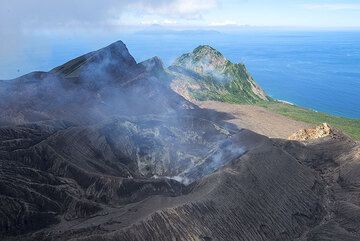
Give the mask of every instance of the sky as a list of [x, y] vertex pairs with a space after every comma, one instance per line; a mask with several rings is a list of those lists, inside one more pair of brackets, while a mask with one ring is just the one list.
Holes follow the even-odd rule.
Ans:
[[317, 0], [313, 1], [305, 0], [225, 0], [221, 1], [211, 0], [183, 0], [181, 1], [174, 1], [162, 6], [150, 6], [145, 3], [138, 3], [138, 9], [131, 9], [123, 14], [119, 19], [119, 23], [144, 24], [150, 24], [152, 23], [174, 25], [190, 25], [210, 26], [233, 25], [268, 26], [285, 26], [333, 28], [352, 27], [360, 27], [360, 0], [345, 0], [331, 1]]
[[317, 0], [313, 1], [305, 0], [0, 0], [0, 15], [2, 27], [17, 25], [29, 29], [72, 27], [85, 27], [89, 25], [97, 27], [113, 27], [127, 25], [145, 25], [154, 24], [190, 26], [209, 26], [228, 25], [273, 26], [331, 27], [360, 27], [360, 0]]
[[305, 0], [0, 0], [0, 57], [4, 57], [16, 49], [20, 49], [28, 34], [35, 32], [45, 32], [65, 34], [74, 34], [83, 31], [92, 31], [97, 30], [114, 31], [146, 27], [154, 24], [166, 26], [170, 28], [220, 28], [226, 26], [245, 26], [328, 28], [360, 28], [360, 0], [317, 0], [313, 1]]

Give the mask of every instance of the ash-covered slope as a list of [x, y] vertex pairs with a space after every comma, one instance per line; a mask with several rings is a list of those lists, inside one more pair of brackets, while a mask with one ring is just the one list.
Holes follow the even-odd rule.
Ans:
[[1, 100], [0, 107], [2, 111], [0, 115], [0, 124], [9, 124], [14, 123], [21, 124], [47, 120], [66, 120], [78, 123], [90, 123], [106, 119], [110, 116], [119, 115], [129, 116], [133, 115], [163, 113], [173, 110], [194, 108], [194, 106], [176, 94], [165, 84], [167, 78], [160, 60], [155, 58], [137, 64], [123, 43], [119, 41], [97, 51], [87, 54], [56, 68], [50, 72], [37, 72], [26, 75], [14, 80], [0, 81], [1, 88], [0, 93]]
[[91, 78], [95, 80], [100, 78], [103, 82], [104, 79], [110, 78], [110, 81], [113, 81], [113, 77], [115, 76], [119, 78], [127, 76], [132, 73], [129, 70], [137, 65], [135, 59], [131, 56], [126, 47], [125, 44], [119, 41], [103, 49], [86, 54], [68, 62], [60, 66], [55, 68], [51, 71], [52, 73], [64, 76], [68, 78], [77, 77], [81, 77], [84, 79], [89, 80]]
[[324, 139], [307, 143], [270, 139], [247, 130], [239, 130], [223, 121], [231, 117], [225, 114], [199, 108], [170, 89], [170, 78], [157, 57], [137, 64], [120, 41], [104, 49], [82, 56], [49, 72], [33, 73], [15, 80], [1, 82], [1, 101], [0, 143], [0, 240], [47, 240], [165, 240], [359, 240], [359, 185], [358, 181], [360, 150], [359, 145], [337, 131]]
[[172, 82], [173, 89], [181, 95], [190, 100], [215, 100], [236, 103], [254, 103], [258, 101], [266, 101], [271, 99], [269, 97], [253, 79], [243, 64], [234, 64], [225, 58], [220, 52], [209, 46], [198, 46], [193, 52], [185, 54], [176, 59], [172, 66], [169, 67], [169, 71], [175, 76]]
[[[122, 42], [117, 42], [105, 48], [83, 56], [67, 63], [49, 72], [35, 72], [10, 81], [2, 81], [1, 86], [0, 151], [1, 174], [0, 183], [0, 236], [18, 235], [35, 231], [53, 224], [60, 224], [104, 214], [108, 207], [126, 205], [140, 201], [152, 195], [176, 196], [183, 192], [184, 185], [168, 178], [171, 177], [188, 182], [202, 177], [223, 164], [220, 160], [211, 157], [233, 144], [232, 136], [236, 133], [235, 129], [223, 123], [220, 117], [225, 115], [209, 111], [201, 110], [171, 90], [169, 86], [169, 77], [164, 70], [161, 62], [157, 57], [138, 64], [133, 59]], [[195, 166], [200, 165], [205, 162], [214, 162], [212, 169], [195, 175], [188, 175]], [[230, 154], [229, 158], [234, 158], [238, 153]]]

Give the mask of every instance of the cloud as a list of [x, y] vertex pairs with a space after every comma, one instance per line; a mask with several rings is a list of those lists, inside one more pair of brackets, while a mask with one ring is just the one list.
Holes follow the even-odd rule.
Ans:
[[147, 14], [156, 15], [161, 15], [169, 17], [180, 17], [188, 19], [197, 19], [201, 17], [203, 11], [207, 11], [216, 8], [218, 5], [218, 0], [179, 0], [169, 1], [161, 0], [156, 2], [152, 1], [139, 1], [134, 3], [129, 6]]
[[75, 33], [78, 29], [92, 30], [115, 27], [113, 25], [119, 25], [118, 19], [125, 12], [134, 12], [136, 18], [140, 19], [145, 15], [153, 15], [153, 17], [166, 16], [166, 24], [174, 24], [177, 17], [189, 19], [197, 19], [201, 18], [201, 13], [217, 6], [219, 0], [1, 0], [0, 13], [0, 57], [7, 56], [17, 48], [18, 52], [25, 41], [24, 32], [29, 31], [47, 30], [56, 31], [64, 30], [71, 33]]
[[24, 33], [42, 30], [60, 31], [65, 31], [69, 33], [75, 33], [79, 30], [94, 30], [114, 27], [114, 24], [124, 11], [138, 11], [137, 15], [146, 14], [173, 14], [182, 15], [199, 13], [199, 11], [208, 9], [217, 2], [213, 0], [206, 1], [202, 0], [197, 1], [193, 0], [90, 0], [1, 0], [0, 13], [0, 58], [6, 57], [10, 57], [14, 51], [21, 52], [21, 48], [26, 44], [27, 39]]
[[360, 4], [342, 3], [314, 3], [312, 4], [307, 4], [303, 5], [306, 9], [317, 10], [328, 10], [332, 11], [345, 10], [360, 10]]
[[238, 25], [240, 24], [236, 21], [232, 20], [221, 20], [223, 21], [218, 21], [212, 22], [211, 21], [210, 26], [221, 26], [234, 25]]
[[199, 15], [204, 11], [217, 7], [218, 0], [90, 0], [5, 0], [1, 0], [0, 17], [5, 28], [8, 24], [8, 29], [13, 29], [11, 25], [16, 25], [22, 28], [29, 27], [39, 28], [40, 27], [59, 27], [78, 26], [91, 25], [92, 27], [111, 23], [113, 19], [118, 19], [121, 14], [125, 11], [135, 11], [137, 16], [146, 15], [164, 15], [172, 17], [189, 17]]
[[110, 19], [120, 14], [124, 10], [126, 6], [134, 1], [128, 0], [65, 0], [1, 0], [1, 20], [10, 20], [5, 22], [9, 24], [20, 24], [22, 28], [29, 27], [39, 28], [40, 27], [61, 27], [92, 24], [105, 24]]
[[146, 20], [140, 21], [140, 24], [143, 25], [176, 25], [178, 22], [176, 20], [170, 19], [149, 19], [151, 20]]
[[131, 2], [128, 0], [122, 0], [118, 1], [114, 0], [90, 1], [86, 0], [59, 0], [55, 1], [51, 0], [1, 0], [0, 13], [0, 57], [9, 57], [15, 51], [21, 52], [21, 48], [26, 44], [25, 32], [35, 31], [45, 29], [50, 29], [54, 30], [60, 28], [67, 29], [73, 31], [72, 27], [97, 27], [106, 24], [106, 21], [112, 17], [112, 15], [121, 13], [124, 8], [123, 6]]

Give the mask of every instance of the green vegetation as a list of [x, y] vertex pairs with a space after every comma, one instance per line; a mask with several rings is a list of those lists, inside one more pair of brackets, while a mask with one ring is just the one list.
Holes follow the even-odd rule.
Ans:
[[199, 78], [189, 75], [191, 81], [196, 82], [202, 88], [191, 91], [191, 93], [194, 99], [201, 100], [212, 100], [242, 104], [251, 104], [267, 99], [266, 95], [250, 76], [243, 64], [233, 64], [223, 56], [220, 52], [209, 46], [199, 46], [192, 52], [183, 55], [176, 60], [174, 65], [181, 67], [202, 77]]
[[253, 91], [251, 84], [255, 84], [251, 77], [247, 72], [245, 66], [241, 64], [233, 64], [228, 62], [225, 68], [223, 75], [231, 81], [220, 81], [208, 76], [203, 80], [199, 80], [202, 85], [207, 87], [206, 88], [192, 92], [193, 98], [199, 100], [212, 100], [240, 104], [253, 104], [263, 100]]
[[352, 119], [334, 116], [325, 113], [317, 112], [308, 109], [273, 101], [267, 102], [263, 101], [265, 102], [260, 102], [257, 104], [279, 114], [289, 117], [296, 120], [305, 122], [310, 123], [316, 125], [323, 123], [327, 123], [334, 127], [339, 129], [356, 140], [360, 140], [360, 119]]
[[192, 92], [193, 98], [199, 100], [213, 100], [232, 103], [243, 104], [253, 104], [262, 99], [255, 95], [251, 89], [250, 83], [237, 79], [233, 81], [224, 84], [214, 81], [210, 78], [206, 78], [208, 79], [202, 81], [202, 84], [206, 86], [206, 89], [197, 90]]

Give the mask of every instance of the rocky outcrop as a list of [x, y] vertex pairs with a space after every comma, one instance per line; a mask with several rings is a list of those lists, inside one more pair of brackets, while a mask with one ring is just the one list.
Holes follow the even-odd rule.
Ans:
[[304, 129], [300, 130], [292, 135], [287, 139], [291, 140], [304, 141], [311, 140], [315, 140], [317, 139], [326, 137], [332, 134], [333, 132], [332, 128], [326, 123], [324, 123], [312, 129]]

